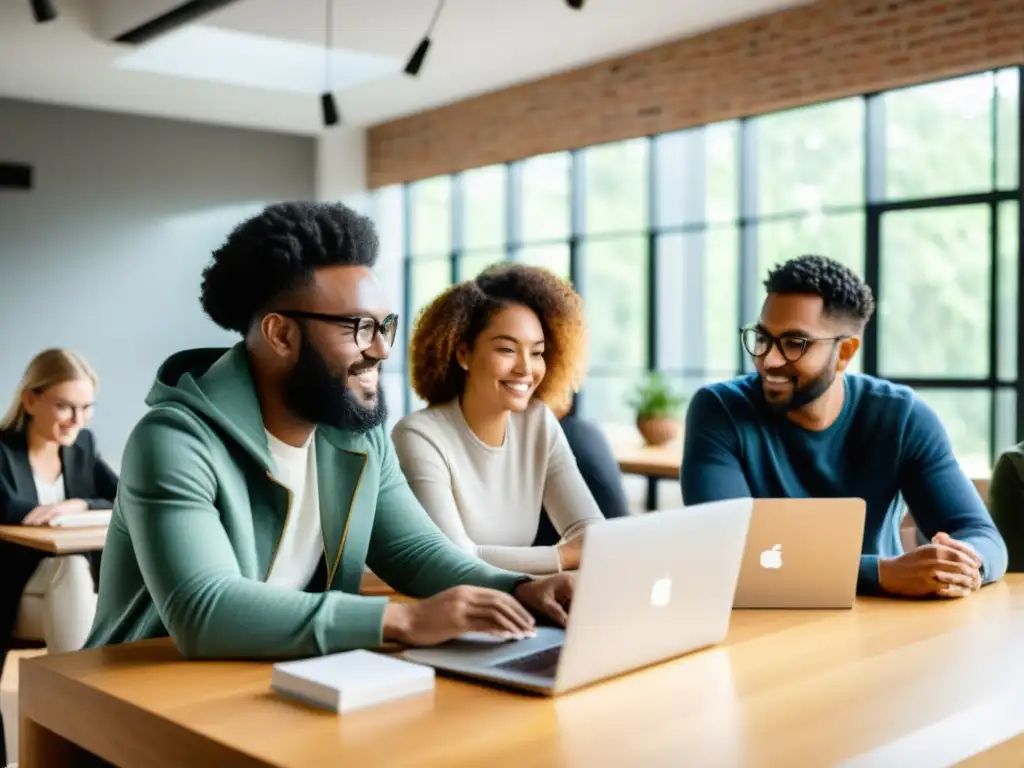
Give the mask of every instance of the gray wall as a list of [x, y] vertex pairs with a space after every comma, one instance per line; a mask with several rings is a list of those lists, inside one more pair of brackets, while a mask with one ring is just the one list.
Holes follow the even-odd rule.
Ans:
[[31, 163], [35, 170], [35, 188], [28, 193], [0, 189], [0, 404], [5, 409], [24, 368], [33, 355], [47, 346], [70, 346], [85, 355], [99, 373], [101, 384], [93, 425], [102, 450], [117, 467], [126, 437], [145, 409], [143, 401], [159, 364], [170, 354], [183, 348], [233, 344], [237, 338], [218, 329], [202, 312], [198, 302], [201, 271], [232, 226], [270, 201], [315, 198], [315, 143], [314, 139], [41, 105], [0, 99], [0, 161]]

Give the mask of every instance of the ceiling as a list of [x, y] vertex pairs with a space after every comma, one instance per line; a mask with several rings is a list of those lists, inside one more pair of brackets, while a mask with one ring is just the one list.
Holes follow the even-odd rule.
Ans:
[[[47, 24], [34, 23], [27, 0], [0, 0], [0, 95], [52, 103], [312, 135], [322, 132], [318, 94], [324, 86], [326, 63], [322, 47], [326, 28], [324, 0], [239, 0], [141, 46], [114, 42], [101, 6], [116, 0], [55, 0], [61, 17]], [[582, 11], [573, 11], [561, 0], [447, 0], [420, 76], [412, 79], [400, 70], [427, 28], [436, 0], [334, 0], [332, 86], [346, 124], [366, 126], [582, 65], [800, 3], [793, 0], [590, 0]]]

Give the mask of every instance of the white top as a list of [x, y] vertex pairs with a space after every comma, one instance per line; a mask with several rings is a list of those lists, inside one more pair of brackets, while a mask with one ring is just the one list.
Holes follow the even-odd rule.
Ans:
[[303, 446], [295, 447], [282, 442], [267, 431], [268, 445], [276, 467], [275, 480], [290, 491], [290, 500], [283, 531], [266, 583], [301, 590], [307, 586], [317, 567], [322, 550], [322, 540], [315, 449], [313, 433]]
[[582, 476], [558, 420], [545, 404], [535, 399], [523, 413], [510, 413], [502, 446], [488, 446], [470, 430], [457, 399], [449, 403], [424, 409], [402, 419], [395, 427], [392, 435], [400, 465], [414, 493], [440, 529], [459, 546], [495, 566], [523, 573], [540, 574], [559, 572], [560, 564], [556, 547], [533, 547], [543, 504], [556, 530], [564, 537], [585, 525], [604, 519]]
[[62, 473], [54, 482], [50, 483], [42, 480], [37, 476], [33, 475], [39, 506], [45, 506], [58, 503], [66, 500], [66, 496]]

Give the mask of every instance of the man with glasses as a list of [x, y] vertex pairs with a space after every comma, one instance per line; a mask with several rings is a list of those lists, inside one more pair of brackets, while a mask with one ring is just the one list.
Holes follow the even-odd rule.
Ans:
[[[243, 341], [229, 350], [204, 349], [179, 352], [163, 364], [147, 399], [150, 409], [130, 437], [124, 453], [121, 483], [106, 544], [96, 619], [87, 647], [169, 635], [186, 657], [302, 658], [396, 641], [413, 645], [441, 643], [473, 630], [516, 639], [534, 631], [535, 611], [563, 623], [571, 596], [572, 578], [562, 574], [541, 581], [492, 567], [459, 549], [433, 524], [407, 486], [387, 435], [379, 369], [395, 341], [398, 323], [372, 270], [379, 249], [371, 221], [339, 204], [279, 204], [238, 225], [204, 272], [201, 302], [216, 324], [242, 335]], [[365, 565], [400, 592], [425, 599], [412, 604], [358, 595]]]
[[[946, 431], [932, 410], [907, 387], [846, 371], [860, 347], [863, 331], [875, 308], [871, 290], [855, 273], [837, 262], [821, 256], [801, 256], [773, 269], [765, 282], [767, 294], [758, 323], [740, 330], [742, 343], [757, 373], [703, 387], [692, 399], [687, 417], [681, 481], [685, 504], [733, 498], [857, 497], [866, 500], [867, 514], [858, 584], [859, 593], [908, 596], [962, 597], [1003, 576], [1007, 566], [1007, 550], [975, 488], [955, 460]], [[904, 507], [903, 500], [929, 542], [904, 554], [898, 534]]]

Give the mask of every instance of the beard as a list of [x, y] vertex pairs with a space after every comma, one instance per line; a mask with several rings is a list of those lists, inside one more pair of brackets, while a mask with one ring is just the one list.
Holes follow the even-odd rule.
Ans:
[[799, 387], [797, 377], [785, 369], [775, 369], [765, 373], [775, 376], [788, 376], [792, 382], [792, 388], [788, 397], [783, 400], [769, 401], [767, 397], [763, 397], [765, 403], [769, 410], [777, 414], [782, 415], [798, 410], [817, 400], [827, 392], [836, 378], [837, 373], [835, 362], [830, 359], [817, 374], [805, 381], [803, 385]]
[[[357, 433], [364, 433], [384, 424], [387, 418], [387, 410], [381, 384], [378, 379], [377, 391], [370, 406], [363, 404], [355, 393], [346, 385], [346, 375], [335, 374], [303, 332], [299, 354], [296, 364], [284, 382], [283, 394], [285, 405], [293, 414], [310, 423], [319, 424]], [[365, 360], [349, 369], [348, 374], [352, 375], [379, 364], [375, 361]]]

